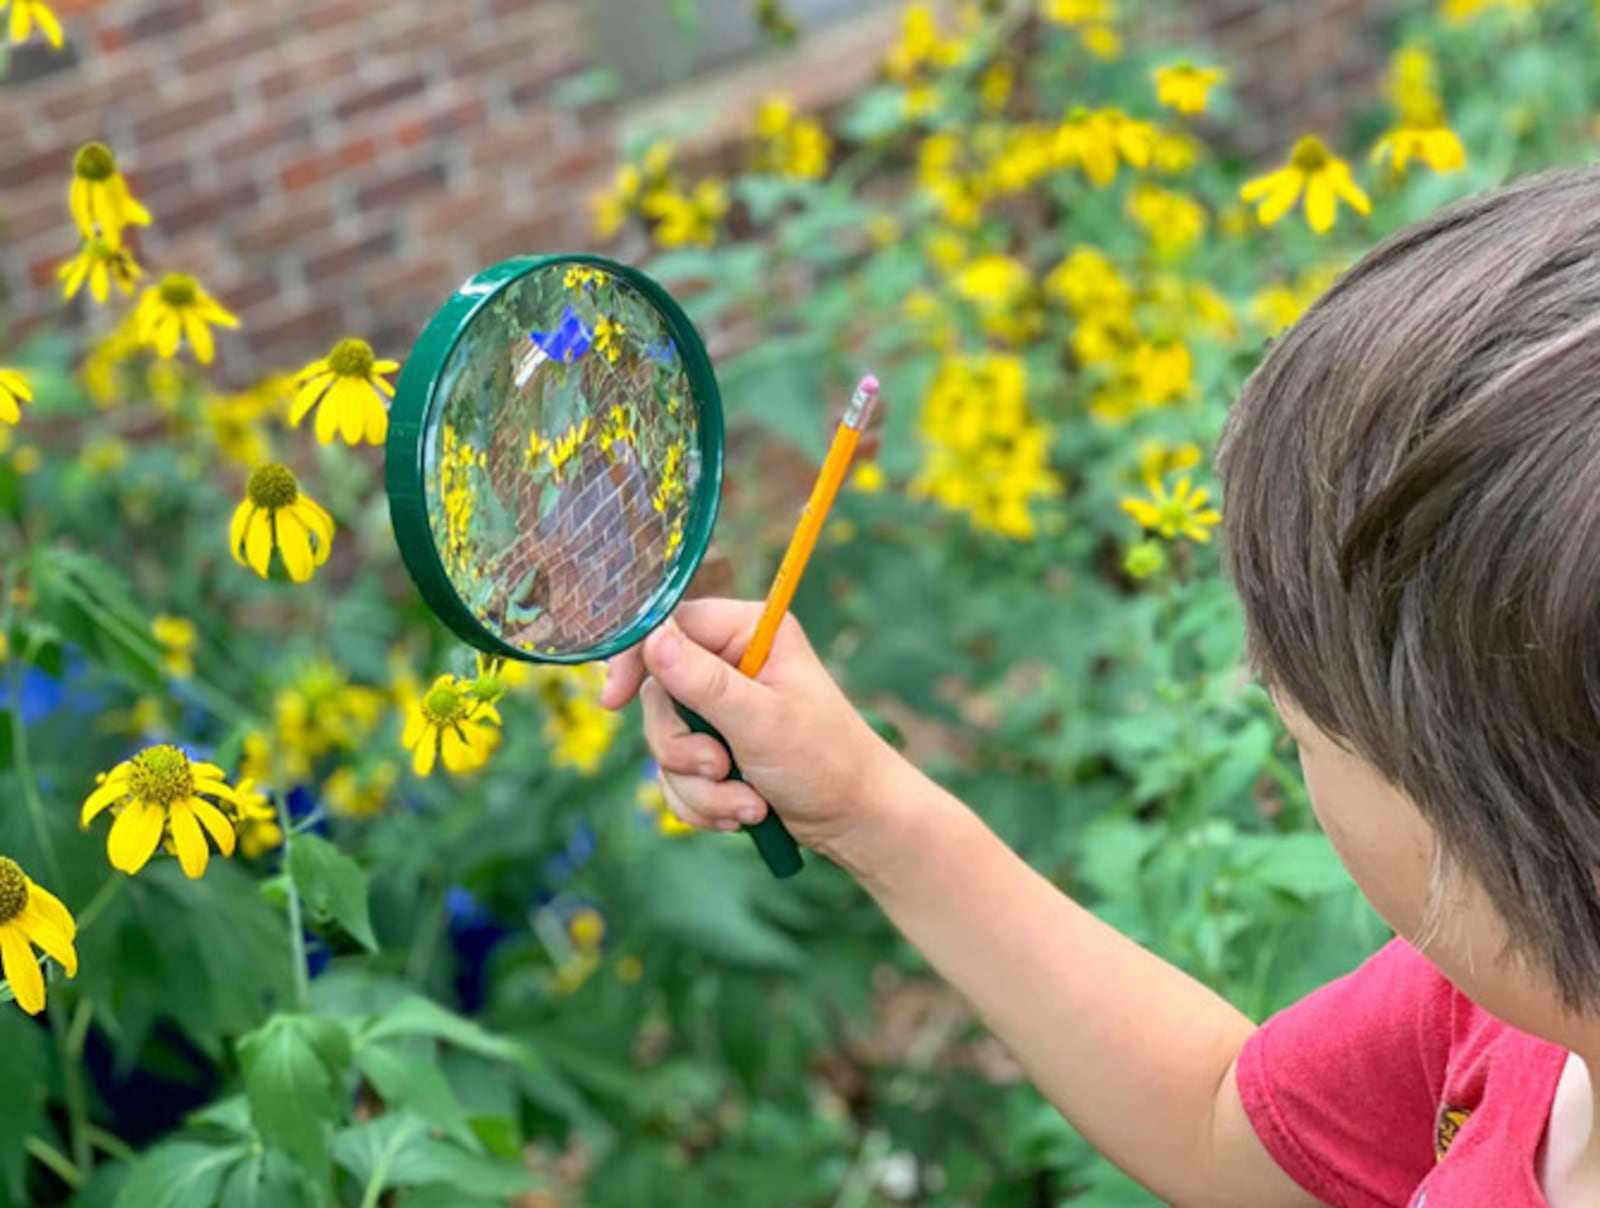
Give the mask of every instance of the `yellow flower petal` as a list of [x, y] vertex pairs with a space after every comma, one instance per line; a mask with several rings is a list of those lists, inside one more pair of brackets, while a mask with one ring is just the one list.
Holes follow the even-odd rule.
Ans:
[[248, 565], [262, 578], [267, 578], [273, 542], [272, 510], [264, 508], [256, 508], [248, 524], [245, 536], [245, 548]]
[[214, 357], [214, 341], [209, 328], [204, 320], [193, 309], [185, 312], [183, 319], [185, 332], [198, 360], [204, 364], [210, 364]]
[[[116, 768], [86, 799], [81, 810], [80, 825], [86, 827], [101, 812], [113, 802], [128, 792], [126, 775], [118, 776]], [[128, 764], [121, 764], [118, 769], [128, 768]]]
[[413, 769], [417, 776], [426, 777], [430, 775], [436, 759], [438, 746], [438, 732], [435, 727], [427, 726], [414, 752]]
[[108, 838], [108, 854], [112, 866], [130, 875], [136, 874], [148, 861], [160, 841], [165, 826], [166, 812], [159, 806], [137, 801], [126, 806], [116, 818]]
[[209, 861], [210, 852], [189, 801], [173, 802], [169, 810], [169, 829], [184, 874], [191, 880], [203, 877]]
[[44, 983], [42, 975], [27, 939], [20, 928], [13, 922], [0, 925], [0, 965], [19, 1006], [30, 1015], [37, 1015], [45, 1005]]
[[315, 565], [312, 554], [308, 530], [293, 508], [280, 509], [276, 512], [277, 544], [285, 566], [292, 580], [297, 583], [303, 583], [311, 578]]
[[224, 856], [231, 856], [235, 849], [236, 834], [233, 827], [219, 810], [209, 802], [197, 796], [190, 801], [195, 816], [216, 843], [218, 848]]
[[289, 416], [290, 427], [297, 427], [307, 413], [323, 396], [328, 387], [336, 378], [330, 370], [308, 378], [297, 392]]
[[246, 498], [236, 508], [231, 518], [229, 534], [229, 549], [235, 561], [242, 565], [246, 565], [242, 550], [247, 524], [256, 507], [250, 499]]
[[60, 902], [30, 881], [28, 885], [28, 903], [16, 920], [31, 941], [59, 964], [68, 977], [76, 976], [78, 960], [74, 946], [75, 924]]

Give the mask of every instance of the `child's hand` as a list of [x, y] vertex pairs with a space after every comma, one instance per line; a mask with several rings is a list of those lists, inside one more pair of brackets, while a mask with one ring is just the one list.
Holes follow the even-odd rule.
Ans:
[[[871, 786], [879, 769], [899, 757], [862, 719], [824, 668], [794, 617], [785, 616], [763, 670], [752, 680], [734, 668], [755, 629], [762, 605], [721, 598], [688, 601], [640, 646], [612, 658], [600, 703], [618, 709], [638, 693], [644, 708], [646, 738], [659, 764], [668, 805], [682, 821], [707, 829], [728, 830], [760, 821], [770, 800], [797, 841], [836, 859], [876, 811]], [[701, 714], [728, 739], [746, 783], [726, 781], [730, 766], [727, 751], [711, 736], [692, 733], [673, 707], [674, 698]]]

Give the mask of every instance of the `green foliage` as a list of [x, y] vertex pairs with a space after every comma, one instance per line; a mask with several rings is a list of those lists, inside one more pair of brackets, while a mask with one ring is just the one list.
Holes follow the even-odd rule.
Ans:
[[[818, 858], [794, 881], [774, 883], [743, 837], [662, 835], [635, 713], [612, 733], [581, 676], [517, 680], [500, 703], [506, 739], [479, 773], [417, 779], [400, 740], [410, 701], [440, 673], [477, 673], [416, 598], [393, 551], [377, 449], [317, 446], [283, 425], [283, 382], [242, 403], [204, 373], [126, 349], [102, 378], [96, 350], [49, 331], [3, 348], [36, 388], [17, 428], [0, 427], [1, 847], [79, 919], [77, 978], [49, 964], [48, 1017], [32, 1021], [0, 991], [0, 1205], [474, 1208], [544, 1187], [563, 1204], [1128, 1205], [1150, 1202], [1027, 1086], [984, 1058], [977, 1029], [855, 884]], [[883, 490], [848, 489], [793, 607], [857, 704], [1041, 871], [1099, 916], [1261, 1019], [1350, 968], [1388, 937], [1322, 837], [1270, 700], [1241, 670], [1241, 621], [1212, 543], [1143, 529], [1122, 505], [1185, 476], [1216, 493], [1205, 459], [1232, 399], [1273, 332], [1329, 275], [1393, 229], [1512, 174], [1592, 154], [1600, 83], [1592, 6], [1563, 0], [1451, 27], [1420, 11], [1394, 25], [1394, 43], [1429, 51], [1443, 108], [1469, 155], [1459, 172], [1391, 174], [1364, 161], [1394, 116], [1379, 93], [1350, 98], [1348, 130], [1320, 132], [1372, 196], [1370, 218], [1343, 207], [1331, 233], [1314, 235], [1300, 210], [1263, 229], [1237, 196], [1252, 175], [1230, 140], [1241, 101], [1222, 88], [1192, 125], [1157, 106], [1150, 72], [1207, 48], [1153, 44], [1132, 6], [1118, 57], [1096, 54], [1093, 31], [1051, 24], [1022, 2], [978, 6], [951, 64], [890, 70], [831, 117], [827, 173], [748, 171], [726, 186], [734, 220], [708, 245], [624, 206], [662, 250], [644, 266], [682, 297], [698, 324], [748, 340], [717, 365], [730, 421], [730, 498], [717, 534], [747, 596], [764, 588], [790, 515], [772, 466], [820, 455], [836, 405], [869, 368], [884, 380]], [[131, 879], [107, 865], [105, 815], [84, 831], [77, 813], [100, 773], [152, 742], [176, 742], [268, 795], [287, 836], [262, 834], [191, 881], [164, 852]], [[1104, 186], [1070, 165], [963, 208], [1010, 136], [1038, 124], [1055, 137], [1079, 106], [1206, 138], [1211, 149], [1182, 172], [1121, 164]], [[333, 555], [310, 586], [256, 577], [227, 553], [226, 529], [251, 465], [281, 459], [338, 522]], [[1128, 216], [1141, 186], [1154, 183], [1201, 206], [1204, 233], [1184, 248]], [[1057, 270], [1081, 247], [1102, 255], [1131, 300], [1075, 307]], [[193, 623], [189, 671], [153, 625], [163, 614]], [[784, 5], [755, 5], [775, 41], [790, 36]], [[568, 82], [572, 104], [611, 91], [593, 74]], [[1012, 75], [1008, 100], [985, 101], [998, 64]], [[128, 1109], [123, 1084], [133, 1078], [153, 1107]], [[672, 1], [682, 29], [698, 28], [698, 6]], [[688, 206], [678, 181], [655, 200]]]

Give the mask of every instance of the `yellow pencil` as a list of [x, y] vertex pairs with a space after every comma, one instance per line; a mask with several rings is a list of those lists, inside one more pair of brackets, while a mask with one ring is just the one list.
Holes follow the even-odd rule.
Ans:
[[860, 381], [834, 435], [833, 441], [772, 584], [754, 634], [737, 665], [740, 672], [753, 678], [763, 667], [781, 621], [787, 611], [830, 508], [844, 478], [879, 391], [878, 379], [870, 374]]

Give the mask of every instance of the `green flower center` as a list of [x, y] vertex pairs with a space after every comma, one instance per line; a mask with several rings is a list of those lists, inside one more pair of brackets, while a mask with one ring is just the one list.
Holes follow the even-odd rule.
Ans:
[[112, 177], [116, 171], [116, 164], [114, 155], [106, 145], [97, 141], [92, 141], [80, 148], [74, 158], [74, 172], [77, 177], [91, 181], [103, 181]]
[[198, 285], [191, 275], [174, 273], [166, 275], [159, 287], [159, 296], [167, 306], [177, 309], [183, 309], [194, 305], [197, 297]]
[[1330, 157], [1325, 145], [1316, 136], [1305, 136], [1296, 143], [1291, 155], [1291, 161], [1294, 167], [1306, 173], [1311, 173], [1320, 170], [1328, 164]]
[[373, 351], [369, 344], [358, 338], [349, 338], [340, 342], [329, 354], [328, 365], [337, 375], [365, 379], [371, 378], [375, 359]]
[[255, 469], [247, 480], [246, 493], [250, 501], [258, 507], [270, 509], [280, 509], [293, 504], [298, 497], [299, 491], [295, 476], [288, 468], [279, 463], [267, 463]]
[[422, 708], [425, 719], [431, 724], [438, 726], [452, 725], [464, 719], [468, 711], [462, 695], [456, 688], [443, 686], [430, 691], [423, 699]]
[[189, 759], [183, 752], [170, 745], [163, 744], [149, 748], [134, 758], [130, 785], [136, 798], [165, 808], [176, 802], [191, 797], [194, 791], [194, 777]]
[[11, 859], [0, 856], [0, 924], [5, 924], [19, 916], [27, 906], [28, 900], [27, 880], [21, 868]]

